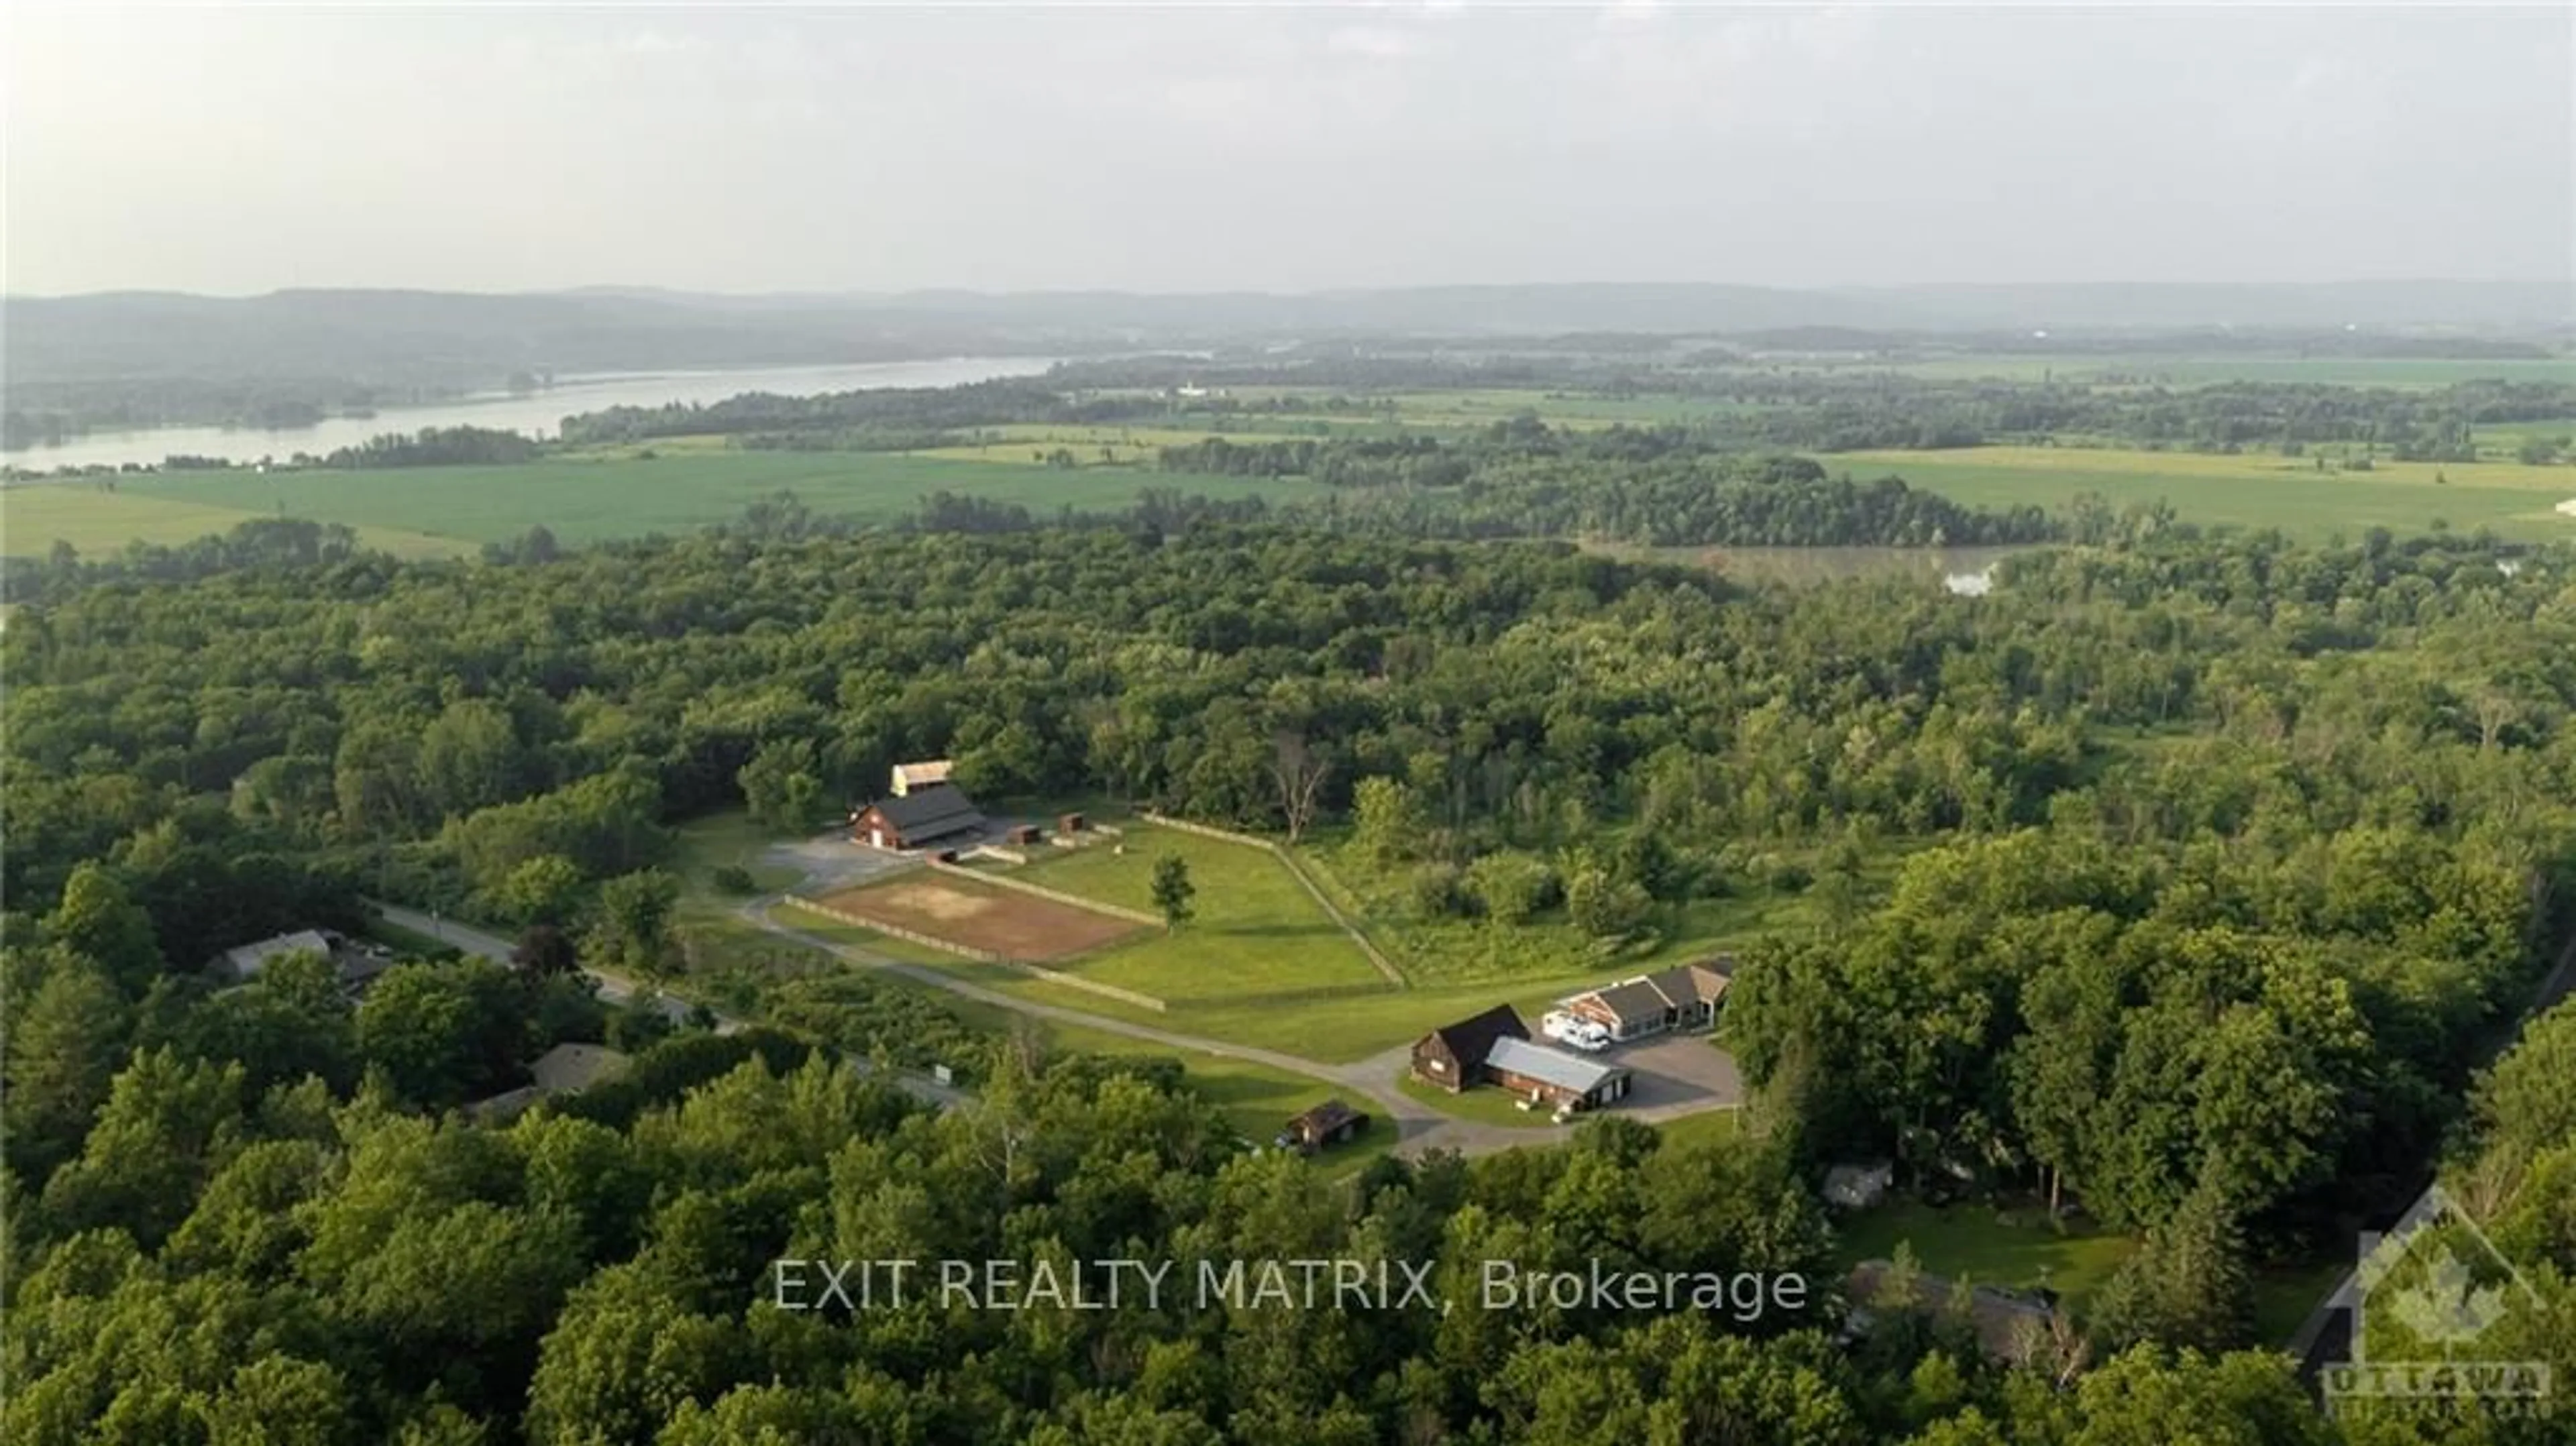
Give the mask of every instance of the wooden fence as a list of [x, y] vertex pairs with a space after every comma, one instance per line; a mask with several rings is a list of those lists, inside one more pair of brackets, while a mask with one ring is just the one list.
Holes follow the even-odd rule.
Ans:
[[1146, 811], [1140, 816], [1157, 825], [1222, 841], [1265, 850], [1283, 866], [1333, 922], [1352, 940], [1382, 977], [1396, 989], [1410, 987], [1405, 976], [1334, 903], [1290, 851], [1274, 841]]
[[1165, 928], [1165, 921], [1158, 916], [1045, 887], [1016, 878], [989, 873], [933, 860], [929, 865], [932, 870], [1027, 894], [1063, 904], [1158, 928]]

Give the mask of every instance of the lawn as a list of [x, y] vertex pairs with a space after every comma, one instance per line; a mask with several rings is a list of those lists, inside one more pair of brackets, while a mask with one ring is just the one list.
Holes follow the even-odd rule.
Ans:
[[763, 893], [788, 889], [800, 881], [799, 871], [760, 862], [764, 852], [779, 839], [774, 831], [755, 823], [740, 809], [700, 817], [680, 826], [674, 833], [671, 867], [684, 881], [683, 905], [730, 911], [741, 899], [717, 889], [712, 876], [717, 869], [740, 867], [750, 875], [756, 888]]
[[1912, 1200], [1896, 1199], [1841, 1224], [1837, 1261], [1846, 1268], [1869, 1259], [1890, 1259], [1899, 1241], [1909, 1241], [1924, 1272], [1951, 1279], [2012, 1288], [2049, 1287], [2059, 1292], [2070, 1308], [2080, 1313], [2083, 1302], [2110, 1277], [2137, 1245], [2127, 1237], [2086, 1228], [2052, 1229], [2044, 1207], [2004, 1210], [1988, 1205], [1928, 1206]]
[[736, 518], [751, 502], [790, 490], [813, 512], [881, 521], [908, 513], [927, 495], [941, 490], [1051, 512], [1063, 505], [1098, 510], [1125, 506], [1146, 488], [1172, 488], [1222, 498], [1310, 491], [1304, 482], [1191, 476], [1128, 468], [1087, 467], [1068, 471], [1014, 464], [878, 453], [713, 452], [684, 449], [670, 455], [556, 458], [522, 465], [337, 471], [183, 473], [120, 478], [121, 493], [194, 504], [226, 516], [214, 531], [241, 519], [228, 513], [297, 516], [478, 542], [511, 539], [540, 524], [568, 544], [658, 532], [682, 533]]
[[1075, 965], [1083, 976], [1159, 997], [1177, 1009], [1196, 1004], [1268, 1000], [1284, 1003], [1316, 991], [1379, 992], [1389, 988], [1362, 953], [1319, 907], [1287, 869], [1266, 850], [1132, 822], [1116, 847], [1099, 843], [1074, 851], [1048, 849], [1010, 876], [1085, 898], [1152, 913], [1151, 881], [1156, 859], [1168, 853], [1185, 860], [1194, 889], [1195, 917], [1174, 931], [1105, 952]]
[[2487, 527], [2506, 538], [2535, 541], [2576, 538], [2576, 521], [2551, 511], [2557, 502], [2576, 495], [2576, 467], [2531, 467], [2513, 463], [2412, 463], [2377, 460], [2371, 471], [2317, 471], [2314, 460], [2261, 453], [2222, 455], [2119, 449], [1984, 447], [1933, 452], [1882, 451], [1821, 454], [1826, 469], [1864, 479], [1893, 474], [1965, 505], [1992, 507], [2029, 504], [2062, 511], [2081, 493], [2097, 493], [2115, 507], [2165, 500], [2185, 522], [2253, 528], [2271, 527], [2314, 541], [2337, 535], [2354, 539], [2373, 525], [2408, 534], [2429, 531], [2437, 518], [2463, 534]]
[[[10, 485], [0, 491], [0, 551], [12, 556], [41, 557], [60, 539], [92, 559], [119, 553], [130, 541], [175, 546], [229, 531], [240, 524], [275, 514], [273, 502], [264, 507], [249, 492], [229, 501], [194, 500], [178, 495], [155, 495], [154, 478], [129, 476], [116, 479], [118, 490], [110, 493], [91, 480]], [[462, 540], [394, 527], [363, 526], [359, 534], [366, 545], [407, 557], [453, 556], [470, 550]]]
[[[975, 1029], [998, 1035], [1029, 1027], [1053, 1049], [1091, 1054], [1177, 1058], [1193, 1084], [1242, 1134], [1266, 1145], [1287, 1118], [1339, 1093], [1326, 1081], [1227, 1056], [1175, 1048], [1109, 1031], [1022, 1015], [896, 976], [879, 974], [886, 986], [922, 992]], [[991, 986], [1004, 979], [1025, 982], [1025, 978], [998, 966], [980, 965], [851, 926], [797, 915], [794, 922], [801, 932], [876, 955], [976, 975], [973, 981]], [[1359, 1140], [1317, 1157], [1328, 1175], [1354, 1170], [1393, 1147], [1397, 1135], [1390, 1122], [1375, 1119]], [[767, 935], [750, 935], [785, 949], [799, 948], [794, 942]]]
[[1807, 927], [1815, 911], [1805, 898], [1762, 891], [1725, 898], [1696, 900], [1665, 920], [1662, 935], [1628, 946], [1605, 945], [1573, 928], [1558, 911], [1508, 926], [1479, 919], [1421, 917], [1404, 898], [1403, 876], [1380, 879], [1369, 889], [1353, 884], [1362, 867], [1330, 842], [1339, 829], [1317, 833], [1298, 854], [1307, 869], [1401, 969], [1417, 983], [1516, 989], [1526, 980], [1581, 971], [1600, 979], [1644, 972], [1700, 958], [1768, 932]]

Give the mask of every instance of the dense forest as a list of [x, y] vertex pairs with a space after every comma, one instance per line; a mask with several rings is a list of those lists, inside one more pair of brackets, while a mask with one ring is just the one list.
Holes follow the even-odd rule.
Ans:
[[[2520, 1261], [2539, 1304], [2502, 1345], [2576, 1374], [2576, 1123], [2565, 1103], [2576, 1017], [2562, 1008], [2490, 1072], [2479, 1067], [2576, 919], [2576, 556], [2375, 534], [2344, 548], [2171, 533], [2016, 558], [1981, 599], [1889, 577], [1792, 592], [1530, 542], [1451, 543], [1238, 520], [1173, 505], [1157, 523], [851, 533], [776, 507], [708, 536], [410, 564], [282, 523], [168, 573], [72, 561], [10, 615], [0, 669], [10, 699], [0, 845], [6, 876], [8, 1439], [27, 1442], [1272, 1441], [2125, 1443], [2152, 1440], [2533, 1446], [2565, 1440], [2567, 1409], [2316, 1412], [2284, 1358], [2252, 1350], [2248, 1279], [2403, 1205], [2435, 1158]], [[1288, 749], [1327, 762], [1320, 816], [1424, 912], [1526, 908], [1546, 876], [1577, 930], [1671, 928], [1699, 900], [1768, 894], [1812, 900], [1826, 925], [1749, 942], [1727, 1031], [1760, 1093], [1744, 1140], [1684, 1144], [1608, 1119], [1565, 1148], [1379, 1165], [1341, 1185], [1282, 1155], [1248, 1157], [1175, 1071], [984, 1041], [972, 1105], [933, 1113], [832, 1058], [962, 1024], [854, 978], [782, 993], [775, 1031], [721, 1037], [591, 998], [571, 960], [687, 978], [667, 939], [671, 825], [714, 809], [867, 796], [897, 758], [947, 755], [979, 796], [1107, 795], [1217, 824], [1277, 828]], [[838, 1317], [777, 1310], [764, 1272], [773, 1257], [1372, 1256], [1432, 1260], [1460, 1295], [1478, 1260], [1831, 1276], [1821, 1168], [1869, 1152], [1946, 1189], [2038, 1192], [2147, 1242], [2088, 1318], [2018, 1365], [1988, 1361], [1942, 1311], [1905, 1312], [1845, 1345], [1838, 1299], [1750, 1322], [1704, 1312], [970, 1311], [932, 1301]], [[353, 1007], [309, 964], [216, 994], [199, 969], [216, 950], [292, 926], [359, 923], [361, 890], [525, 929], [523, 969], [435, 959], [400, 966]], [[501, 1125], [454, 1113], [561, 1040], [612, 1040], [639, 1052], [629, 1083]]]

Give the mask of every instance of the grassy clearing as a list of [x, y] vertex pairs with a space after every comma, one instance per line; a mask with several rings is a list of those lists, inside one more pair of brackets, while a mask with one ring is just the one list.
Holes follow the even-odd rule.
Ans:
[[1743, 1136], [1742, 1110], [1734, 1108], [1704, 1111], [1655, 1125], [1667, 1148], [1736, 1141]]
[[[1195, 1050], [1178, 1049], [1105, 1030], [1024, 1015], [889, 974], [877, 975], [887, 987], [917, 992], [935, 1001], [979, 1032], [1002, 1036], [1021, 1029], [1033, 1031], [1050, 1049], [1108, 1056], [1178, 1058], [1192, 1086], [1222, 1111], [1234, 1127], [1258, 1143], [1267, 1143], [1289, 1117], [1341, 1093], [1327, 1082], [1261, 1064]], [[799, 915], [795, 921], [802, 932], [884, 957], [984, 974], [974, 982], [991, 984], [998, 978], [1025, 979], [999, 967], [978, 964], [851, 926]], [[1376, 1118], [1358, 1140], [1316, 1158], [1320, 1168], [1333, 1175], [1354, 1171], [1393, 1147], [1397, 1137], [1392, 1123]], [[788, 948], [792, 942], [760, 935]]]
[[1866, 1260], [1891, 1258], [1899, 1241], [1909, 1241], [1924, 1271], [1950, 1279], [2011, 1288], [2050, 1287], [2076, 1312], [2137, 1247], [2132, 1239], [2087, 1228], [2055, 1229], [2047, 1222], [2045, 1208], [2002, 1211], [1981, 1204], [1933, 1207], [1900, 1198], [1849, 1220], [1839, 1227], [1837, 1262], [1847, 1267]]
[[475, 543], [513, 538], [541, 524], [567, 544], [660, 532], [681, 533], [735, 518], [751, 503], [785, 489], [817, 513], [881, 521], [908, 513], [928, 494], [942, 490], [1047, 512], [1066, 506], [1095, 510], [1125, 506], [1148, 487], [1170, 487], [1220, 498], [1311, 490], [1304, 482], [1192, 476], [1122, 468], [1053, 469], [884, 453], [695, 452], [595, 459], [561, 458], [516, 466], [393, 469], [339, 472], [165, 474], [120, 480], [123, 492], [218, 509], [297, 516], [456, 538]]
[[784, 891], [802, 878], [798, 870], [761, 863], [762, 856], [777, 839], [773, 832], [751, 820], [741, 809], [696, 818], [676, 830], [671, 868], [683, 878], [683, 905], [731, 911], [742, 899], [715, 888], [713, 872], [726, 867], [742, 867], [760, 892]]
[[1342, 855], [1320, 832], [1298, 856], [1344, 911], [1359, 920], [1373, 941], [1416, 983], [1515, 989], [1527, 980], [1581, 971], [1594, 979], [1654, 969], [1702, 957], [1764, 933], [1811, 926], [1815, 908], [1803, 898], [1764, 892], [1692, 902], [1666, 921], [1662, 934], [1648, 941], [1622, 946], [1605, 944], [1586, 935], [1555, 914], [1508, 926], [1481, 919], [1424, 918], [1404, 899], [1404, 878], [1388, 876], [1369, 889], [1354, 884], [1364, 866]]
[[2463, 534], [2485, 527], [2509, 539], [2544, 541], [2576, 537], [2576, 523], [2551, 511], [2555, 503], [2576, 493], [2576, 467], [2532, 467], [2502, 463], [2404, 463], [2379, 460], [2369, 472], [2318, 472], [2313, 461], [2268, 454], [2215, 455], [2134, 450], [1989, 447], [1937, 452], [1880, 451], [1827, 454], [1819, 458], [1829, 470], [1864, 478], [1895, 474], [1965, 505], [1995, 507], [2030, 504], [2061, 511], [2083, 492], [2098, 493], [2116, 509], [2135, 503], [2169, 502], [2183, 520], [2203, 524], [2275, 529], [2304, 539], [2353, 538], [2374, 525], [2402, 533], [2425, 533], [2439, 519]]
[[1314, 990], [1375, 990], [1385, 985], [1366, 959], [1279, 862], [1264, 850], [1143, 824], [1125, 824], [1122, 854], [1100, 844], [1073, 851], [1049, 850], [1015, 875], [1032, 883], [1118, 906], [1152, 912], [1151, 881], [1155, 860], [1168, 853], [1185, 860], [1195, 890], [1195, 918], [1173, 932], [1107, 951], [1074, 966], [1086, 977], [1153, 995], [1175, 1006], [1291, 996]]
[[[228, 531], [243, 523], [277, 515], [271, 498], [264, 504], [254, 485], [226, 503], [159, 494], [150, 486], [160, 478], [119, 477], [117, 492], [105, 492], [93, 481], [12, 485], [0, 490], [0, 553], [28, 557], [45, 555], [59, 539], [91, 558], [119, 553], [130, 541], [174, 546]], [[459, 539], [395, 527], [363, 526], [359, 534], [366, 545], [407, 557], [454, 556], [469, 550]], [[251, 475], [253, 485], [270, 479]]]

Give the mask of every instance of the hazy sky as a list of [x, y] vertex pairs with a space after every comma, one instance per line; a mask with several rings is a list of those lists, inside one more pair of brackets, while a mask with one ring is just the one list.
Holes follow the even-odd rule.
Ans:
[[2563, 277], [2576, 263], [2576, 10], [2092, 8], [2081, 9], [1362, 6], [437, 8], [69, 5], [11, 0], [5, 46], [5, 288], [22, 294], [156, 287], [230, 293], [351, 284], [511, 291], [608, 282], [726, 290], [970, 288], [1301, 289], [1456, 281], [1682, 280], [1769, 283]]

